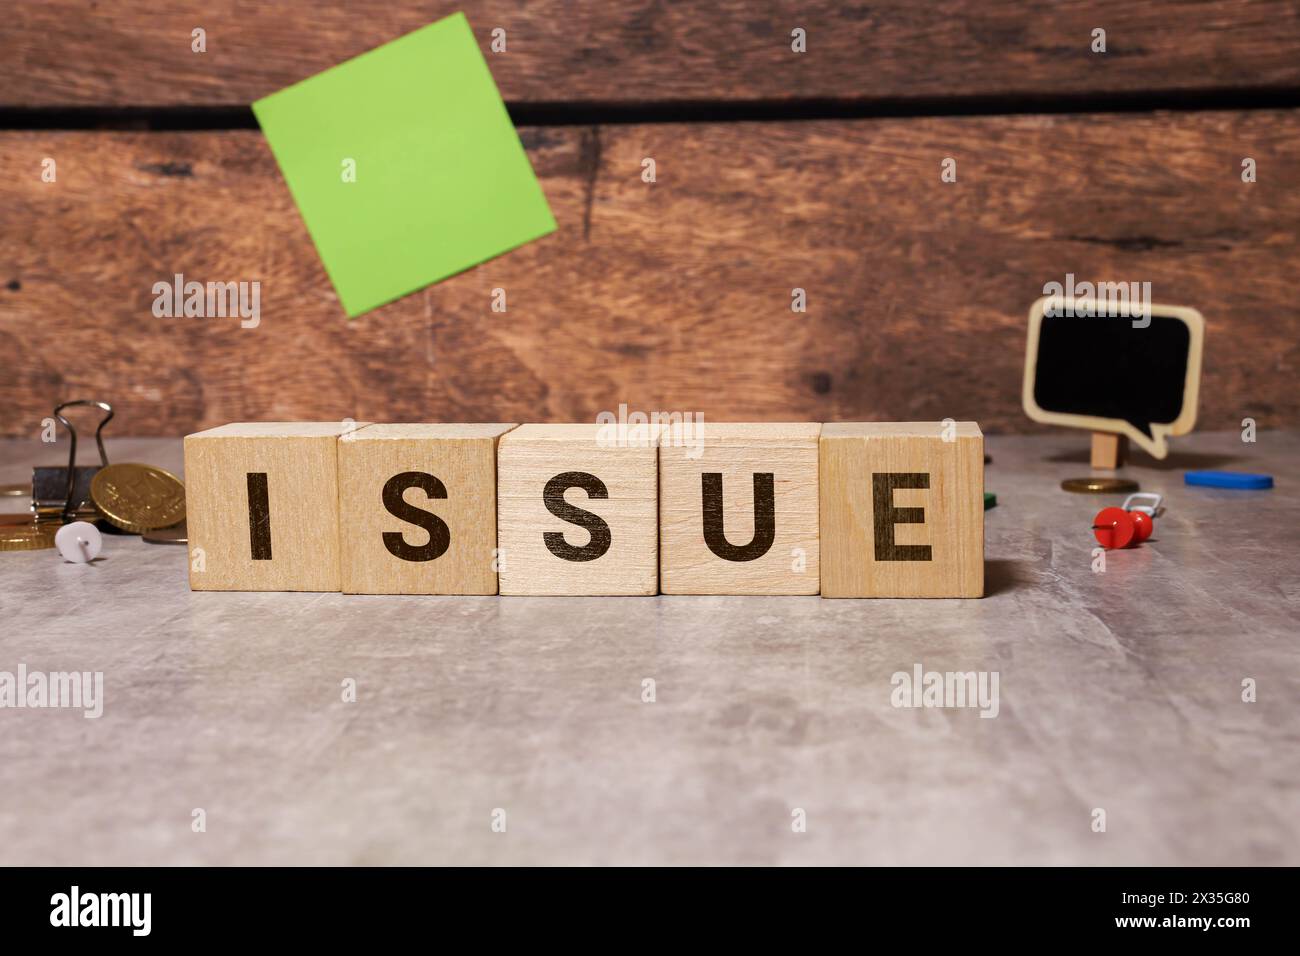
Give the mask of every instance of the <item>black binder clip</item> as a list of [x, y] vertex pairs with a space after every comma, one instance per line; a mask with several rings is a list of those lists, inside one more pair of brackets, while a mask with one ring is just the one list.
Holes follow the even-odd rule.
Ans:
[[[54, 466], [35, 467], [33, 471], [32, 494], [32, 509], [38, 521], [59, 521], [65, 523], [74, 520], [94, 521], [99, 516], [90, 495], [91, 480], [100, 469], [109, 463], [102, 437], [102, 429], [115, 413], [108, 403], [90, 400], [78, 400], [64, 403], [54, 408], [54, 416], [68, 431], [71, 437], [68, 465], [64, 467]], [[66, 408], [91, 405], [107, 413], [99, 422], [95, 436], [100, 458], [100, 465], [76, 466], [77, 432], [62, 412]]]

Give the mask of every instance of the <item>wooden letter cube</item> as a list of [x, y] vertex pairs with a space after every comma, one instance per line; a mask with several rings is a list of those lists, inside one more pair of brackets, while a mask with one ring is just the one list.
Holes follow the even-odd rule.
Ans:
[[191, 589], [196, 590], [293, 591], [336, 591], [340, 589], [339, 504], [337, 473], [338, 437], [360, 424], [285, 422], [281, 423], [233, 423], [189, 435], [184, 440], [185, 477]]
[[819, 584], [818, 445], [820, 426], [815, 423], [688, 423], [667, 428], [660, 441], [660, 573], [663, 594], [817, 594]]
[[983, 537], [983, 436], [976, 422], [940, 423], [826, 423], [822, 428], [820, 443], [821, 588], [823, 597], [983, 597], [984, 584]]
[[374, 424], [347, 434], [339, 442], [338, 457], [342, 559], [342, 590], [347, 593], [390, 594], [496, 594], [496, 459], [498, 438], [515, 426], [508, 424]]
[[654, 595], [658, 586], [657, 515], [657, 431], [643, 426], [626, 436], [617, 427], [592, 424], [525, 424], [501, 437], [498, 448], [498, 540], [501, 551], [500, 592], [504, 595]]

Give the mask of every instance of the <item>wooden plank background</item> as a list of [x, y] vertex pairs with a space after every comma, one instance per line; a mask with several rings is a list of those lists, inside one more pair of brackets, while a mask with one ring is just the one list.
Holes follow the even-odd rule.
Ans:
[[[1300, 395], [1294, 386], [1300, 328], [1293, 291], [1300, 240], [1300, 111], [1294, 108], [909, 117], [803, 121], [789, 118], [819, 98], [848, 102], [919, 98], [1002, 97], [1011, 114], [1040, 98], [1171, 92], [1234, 91], [1286, 101], [1300, 78], [1300, 4], [1269, 1], [1021, 4], [1009, 0], [790, 4], [616, 2], [259, 4], [145, 2], [95, 11], [84, 1], [10, 4], [0, 54], [0, 166], [0, 435], [32, 435], [59, 400], [101, 396], [119, 407], [116, 434], [174, 435], [229, 421], [282, 419], [582, 421], [627, 402], [635, 410], [700, 411], [712, 420], [975, 419], [988, 431], [1040, 431], [1019, 408], [1027, 309], [1049, 280], [1152, 281], [1155, 300], [1199, 307], [1209, 322], [1200, 428], [1300, 425]], [[348, 323], [258, 130], [123, 131], [66, 110], [132, 108], [138, 121], [203, 116], [261, 95], [463, 6], [485, 46], [494, 23], [507, 27], [509, 53], [488, 58], [505, 96], [523, 110], [540, 103], [559, 125], [524, 126], [520, 132], [561, 226], [556, 234]], [[262, 325], [242, 330], [235, 319], [155, 319], [152, 286], [180, 272], [189, 280], [262, 282]], [[623, 122], [640, 103], [777, 106], [766, 122]], [[809, 55], [789, 54], [790, 24], [809, 29]], [[1109, 55], [1086, 53], [1091, 27], [1107, 28]], [[209, 54], [189, 53], [189, 29], [208, 29]], [[958, 183], [939, 181], [943, 158], [957, 159]], [[792, 288], [807, 290], [807, 314], [790, 312]], [[656, 159], [658, 183], [640, 181], [642, 158]], [[1256, 159], [1259, 182], [1241, 182], [1242, 158]], [[491, 312], [492, 289], [505, 288], [509, 312]], [[43, 158], [57, 160], [58, 182], [41, 182]], [[566, 125], [595, 111], [610, 123]]]
[[[0, 209], [8, 242], [0, 272], [0, 334], [8, 371], [0, 385], [6, 433], [26, 434], [57, 400], [72, 394], [106, 396], [120, 407], [119, 433], [172, 434], [227, 421], [288, 419], [584, 421], [625, 401], [634, 408], [703, 411], [710, 419], [975, 419], [989, 430], [1030, 430], [1019, 401], [1027, 309], [1046, 283], [1073, 271], [1080, 279], [1152, 281], [1156, 300], [1196, 304], [1209, 321], [1201, 427], [1232, 427], [1248, 414], [1266, 424], [1295, 423], [1300, 404], [1293, 376], [1300, 354], [1294, 268], [1300, 246], [1300, 121], [1293, 112], [1247, 111], [1146, 116], [996, 117], [848, 122], [655, 125], [523, 130], [524, 141], [560, 224], [560, 232], [352, 322], [346, 320], [260, 133], [11, 133], [0, 137]], [[262, 325], [243, 330], [234, 319], [154, 319], [152, 284], [178, 272], [193, 280], [261, 280]], [[43, 184], [35, 172], [44, 156], [58, 157], [59, 183]], [[1241, 156], [1256, 158], [1260, 182], [1241, 183]], [[940, 183], [940, 162], [957, 158], [958, 183]], [[807, 289], [808, 313], [790, 312], [793, 287]], [[656, 158], [658, 183], [641, 182], [641, 159]], [[492, 289], [506, 289], [507, 313], [491, 312]]]
[[[1300, 5], [1293, 0], [1050, 0], [800, 0], [608, 0], [580, 3], [569, 0], [335, 0], [328, 2], [251, 3], [246, 0], [104, 0], [7, 0], [5, 13], [0, 104], [7, 106], [138, 106], [244, 104], [460, 9], [466, 13], [506, 100], [513, 103], [642, 102], [943, 97], [1016, 94], [1029, 95], [1249, 87], [1294, 89], [1300, 82]], [[494, 28], [506, 29], [507, 52], [493, 56], [487, 46]], [[1091, 53], [1091, 32], [1099, 27], [1107, 30], [1107, 55]], [[207, 33], [207, 53], [191, 52], [191, 30], [199, 26]], [[807, 31], [807, 54], [791, 53], [791, 30]]]

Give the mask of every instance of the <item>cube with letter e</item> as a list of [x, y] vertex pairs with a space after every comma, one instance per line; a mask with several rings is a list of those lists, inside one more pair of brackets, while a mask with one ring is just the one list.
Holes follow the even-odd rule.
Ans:
[[820, 441], [821, 592], [824, 597], [983, 597], [984, 585], [983, 437], [977, 423], [948, 421], [931, 423], [830, 423], [823, 425]]

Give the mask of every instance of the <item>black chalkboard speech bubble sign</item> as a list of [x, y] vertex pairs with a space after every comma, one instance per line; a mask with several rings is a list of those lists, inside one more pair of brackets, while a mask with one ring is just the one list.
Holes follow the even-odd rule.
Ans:
[[1150, 323], [1135, 322], [1129, 314], [1107, 315], [1104, 302], [1100, 307], [1095, 301], [1043, 297], [1030, 309], [1022, 404], [1029, 418], [1039, 422], [1125, 435], [1159, 460], [1168, 455], [1167, 436], [1190, 433], [1196, 420], [1205, 326], [1203, 315], [1191, 307], [1150, 305]]

